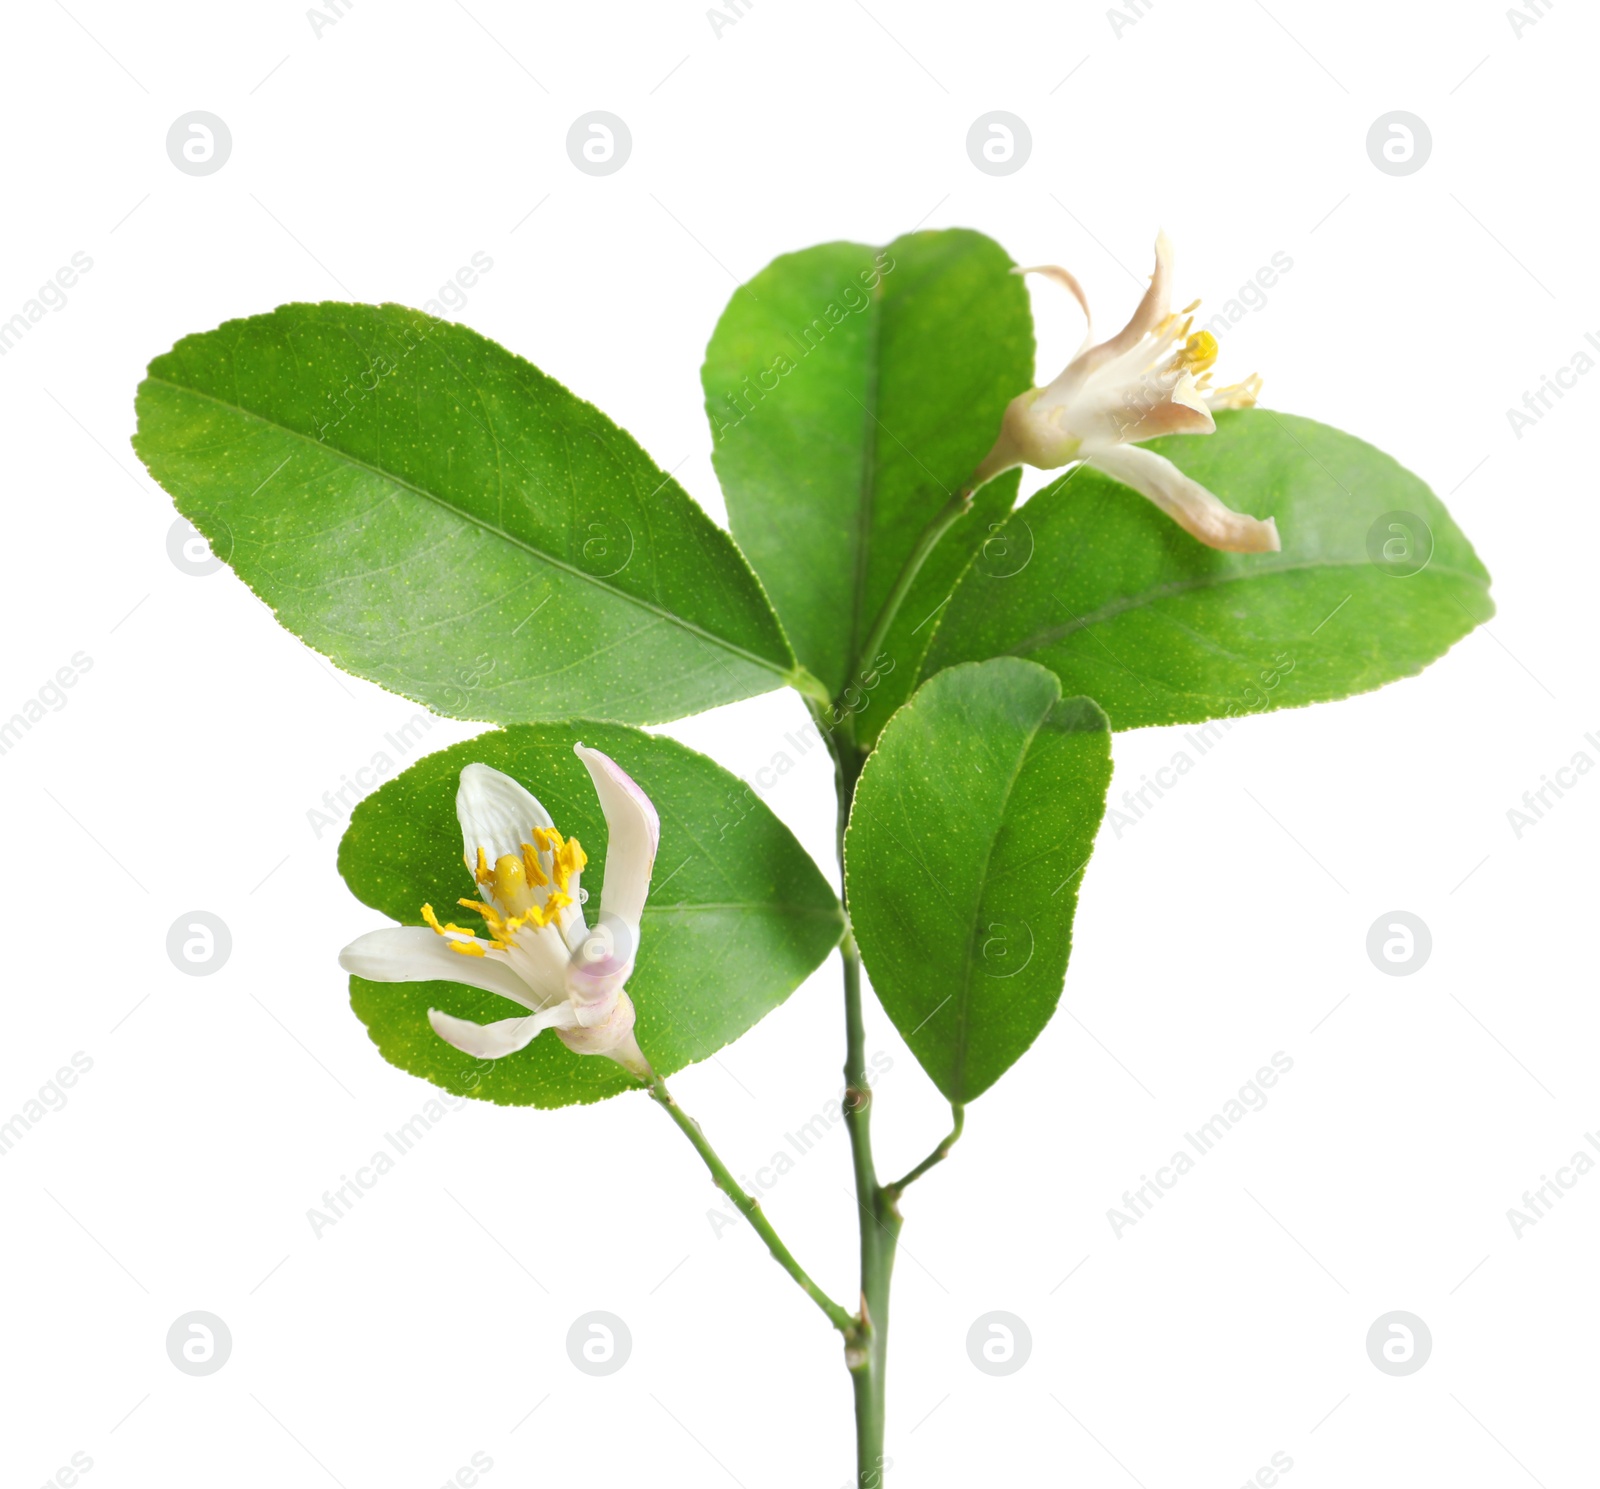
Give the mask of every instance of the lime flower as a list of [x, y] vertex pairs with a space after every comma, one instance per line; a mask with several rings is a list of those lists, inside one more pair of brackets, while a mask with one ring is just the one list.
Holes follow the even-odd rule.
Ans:
[[[1280, 543], [1274, 522], [1236, 513], [1165, 458], [1139, 446], [1142, 441], [1169, 434], [1209, 434], [1215, 430], [1212, 410], [1253, 406], [1262, 384], [1258, 375], [1222, 389], [1211, 387], [1211, 370], [1219, 351], [1214, 334], [1192, 330], [1197, 300], [1176, 314], [1170, 311], [1173, 250], [1165, 234], [1158, 236], [1152, 282], [1127, 325], [1113, 338], [1094, 346], [1091, 334], [1066, 368], [1050, 385], [1020, 394], [1007, 406], [998, 440], [972, 479], [974, 487], [1021, 463], [1051, 470], [1076, 461], [1092, 465], [1145, 496], [1199, 541], [1215, 549], [1238, 552], [1278, 551]], [[1015, 271], [1042, 273], [1071, 292], [1089, 317], [1088, 301], [1075, 278], [1063, 268], [1042, 266]]]
[[381, 982], [448, 980], [496, 993], [529, 1011], [485, 1026], [431, 1008], [428, 1021], [441, 1039], [470, 1056], [494, 1060], [520, 1051], [548, 1027], [574, 1052], [609, 1056], [644, 1081], [654, 1078], [634, 1036], [635, 1010], [624, 986], [634, 966], [642, 916], [659, 838], [659, 817], [648, 797], [608, 755], [579, 744], [574, 751], [590, 772], [608, 827], [607, 862], [599, 918], [591, 928], [581, 907], [580, 876], [588, 860], [576, 837], [563, 838], [542, 804], [513, 778], [480, 762], [463, 767], [456, 801], [466, 867], [478, 887], [478, 896], [457, 902], [483, 919], [487, 938], [451, 921], [441, 923], [431, 904], [420, 907], [425, 926], [388, 927], [361, 936], [340, 954], [341, 967], [357, 976]]

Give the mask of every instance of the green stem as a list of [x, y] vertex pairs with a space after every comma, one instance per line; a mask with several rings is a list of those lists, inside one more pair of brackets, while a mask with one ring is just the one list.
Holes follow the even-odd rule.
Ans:
[[757, 1199], [743, 1191], [705, 1137], [698, 1124], [680, 1108], [658, 1075], [650, 1086], [650, 1097], [666, 1110], [700, 1155], [718, 1187], [732, 1200], [766, 1244], [773, 1257], [822, 1311], [832, 1325], [851, 1339], [858, 1333], [858, 1321], [823, 1292], [793, 1256], [767, 1219]]
[[908, 1186], [937, 1164], [945, 1159], [962, 1133], [964, 1125], [964, 1105], [952, 1102], [952, 1130], [931, 1153], [900, 1179], [886, 1186], [885, 1190], [893, 1205]]
[[856, 662], [869, 665], [888, 633], [906, 596], [909, 592], [927, 558], [954, 522], [971, 509], [972, 490], [964, 489], [947, 501], [927, 524], [907, 559], [857, 655]]

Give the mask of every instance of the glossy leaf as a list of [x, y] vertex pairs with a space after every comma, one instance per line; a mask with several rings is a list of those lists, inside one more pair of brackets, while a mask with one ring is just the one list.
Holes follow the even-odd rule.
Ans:
[[187, 338], [153, 362], [138, 394], [137, 452], [186, 515], [289, 629], [348, 670], [451, 716], [503, 722], [586, 714], [638, 723], [663, 720], [769, 690], [795, 678], [792, 655], [758, 583], [732, 541], [607, 417], [528, 363], [473, 331], [401, 306], [297, 304]]
[[1149, 443], [1235, 509], [1277, 520], [1284, 549], [1277, 554], [1241, 555], [1216, 552], [1191, 539], [1140, 495], [1091, 469], [1080, 467], [1032, 498], [1000, 530], [1020, 568], [974, 564], [954, 593], [924, 665], [925, 674], [967, 660], [1008, 654], [1051, 667], [1067, 692], [1091, 694], [1119, 728], [1197, 722], [1340, 698], [1415, 674], [1493, 613], [1488, 574], [1440, 501], [1418, 477], [1360, 439], [1306, 419], [1257, 409], [1220, 414], [1211, 437], [1174, 437]]
[[[713, 436], [713, 459], [726, 498], [733, 532], [766, 586], [801, 661], [837, 698], [874, 661], [859, 654], [904, 562], [926, 524], [968, 481], [993, 442], [1007, 401], [1032, 384], [1033, 335], [1027, 294], [1003, 249], [968, 229], [912, 233], [881, 249], [835, 242], [778, 258], [733, 296], [713, 335], [702, 375]], [[932, 627], [910, 629], [945, 596], [958, 571], [1009, 503], [1003, 483], [995, 482], [980, 513], [969, 513], [949, 535], [884, 647], [895, 667], [861, 722], [872, 731], [908, 693]]]
[[1196, 542], [1132, 490], [1088, 467], [1077, 467], [1014, 513], [999, 535], [1025, 563], [1008, 577], [971, 565], [946, 610], [923, 671], [981, 657], [1024, 656], [1053, 669], [1066, 691], [1093, 695], [1118, 729], [1191, 723], [1346, 697], [1419, 672], [1494, 613], [1485, 569], [1442, 505], [1422, 481], [1373, 446], [1308, 419], [1260, 410], [1220, 414], [1215, 435], [1149, 442], [1236, 510], [1277, 518], [1283, 553], [1220, 553]]
[[1047, 669], [1018, 659], [1001, 658], [945, 670], [926, 682], [886, 728], [859, 781], [846, 840], [846, 868], [852, 926], [875, 992], [923, 1067], [950, 1102], [967, 1102], [983, 1092], [1025, 1052], [1051, 1017], [1062, 990], [1079, 885], [1102, 817], [1111, 771], [1108, 721], [1092, 700], [1062, 697], [1059, 681]]
[[[467, 762], [482, 761], [520, 780], [542, 801], [563, 834], [578, 837], [590, 857], [583, 879], [597, 906], [607, 845], [604, 820], [589, 775], [572, 750], [579, 741], [612, 755], [651, 797], [661, 817], [661, 839], [629, 992], [637, 1011], [636, 1037], [657, 1071], [665, 1075], [715, 1053], [777, 1007], [839, 942], [844, 917], [830, 886], [792, 835], [738, 777], [673, 740], [614, 725], [569, 721], [491, 732], [424, 758], [358, 805], [340, 846], [339, 867], [353, 892], [366, 903], [405, 924], [422, 924], [420, 905], [449, 906], [476, 891], [463, 865], [454, 803], [460, 770]], [[495, 1061], [475, 1061], [441, 1041], [426, 1020], [430, 1006], [480, 1023], [515, 1015], [517, 1008], [496, 995], [449, 982], [381, 983], [350, 978], [352, 1004], [386, 1060], [451, 1091], [505, 1104], [553, 1107], [601, 1099], [634, 1086], [621, 1067], [605, 1057], [574, 1055], [552, 1034], [541, 1034], [521, 1053]]]

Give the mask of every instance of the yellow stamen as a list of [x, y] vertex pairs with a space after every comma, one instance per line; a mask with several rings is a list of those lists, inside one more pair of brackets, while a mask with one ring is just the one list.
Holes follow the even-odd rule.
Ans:
[[481, 957], [486, 956], [486, 950], [475, 941], [450, 939], [447, 943], [451, 950], [465, 955]]
[[1255, 405], [1263, 384], [1260, 374], [1253, 374], [1242, 382], [1217, 389], [1209, 395], [1212, 408], [1249, 408]]
[[493, 907], [481, 901], [463, 898], [458, 900], [458, 904], [462, 907], [474, 910], [482, 916], [492, 931], [500, 928], [503, 923], [502, 918]]
[[541, 886], [546, 885], [550, 882], [539, 864], [537, 849], [531, 844], [521, 844], [524, 868], [527, 880], [530, 885]]
[[1186, 337], [1182, 350], [1176, 354], [1174, 361], [1178, 368], [1191, 371], [1204, 371], [1215, 363], [1219, 350], [1216, 338], [1212, 333], [1202, 330]]
[[426, 923], [439, 935], [449, 938], [452, 932], [456, 936], [471, 937], [473, 932], [452, 922], [440, 924], [431, 904], [424, 904], [421, 908], [421, 913]]
[[474, 877], [477, 883], [487, 886], [492, 883], [492, 876], [488, 864], [485, 846], [480, 845], [477, 850], [476, 868], [474, 872]]

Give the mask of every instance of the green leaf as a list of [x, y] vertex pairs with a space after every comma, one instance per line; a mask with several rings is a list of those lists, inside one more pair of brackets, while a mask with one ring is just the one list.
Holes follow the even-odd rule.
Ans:
[[[629, 993], [636, 1006], [638, 1042], [663, 1076], [715, 1053], [773, 1010], [818, 966], [843, 935], [843, 915], [831, 888], [789, 831], [739, 778], [675, 741], [619, 726], [585, 721], [515, 727], [483, 735], [424, 758], [359, 804], [340, 845], [339, 868], [353, 892], [365, 903], [406, 924], [421, 924], [420, 905], [449, 906], [477, 891], [464, 867], [454, 802], [461, 766], [479, 760], [520, 780], [542, 801], [563, 834], [578, 837], [590, 857], [583, 879], [596, 908], [604, 878], [606, 828], [589, 776], [572, 749], [578, 741], [611, 755], [649, 795], [661, 817], [661, 839]], [[386, 1060], [451, 1091], [505, 1104], [553, 1107], [601, 1099], [636, 1086], [613, 1060], [571, 1053], [554, 1035], [540, 1034], [521, 1054], [477, 1063], [441, 1041], [426, 1020], [430, 1006], [482, 1023], [511, 1016], [516, 1008], [496, 995], [452, 983], [379, 983], [351, 977], [351, 1003]]]
[[1031, 561], [1007, 576], [1004, 565], [973, 564], [954, 593], [924, 665], [926, 674], [960, 661], [1006, 655], [1030, 658], [1053, 669], [1065, 690], [1094, 696], [1118, 729], [1201, 721], [1341, 698], [1417, 673], [1493, 613], [1488, 574], [1440, 502], [1420, 479], [1360, 439], [1303, 418], [1259, 410], [1221, 413], [1211, 437], [1170, 437], [1148, 444], [1237, 510], [1277, 520], [1283, 552], [1244, 556], [1213, 551], [1189, 537], [1144, 498], [1091, 468], [1080, 467], [1018, 509], [998, 536]]
[[1055, 675], [1032, 662], [1001, 658], [948, 669], [931, 678], [891, 720], [860, 777], [846, 840], [846, 873], [852, 926], [874, 989], [888, 1014], [938, 1088], [951, 1102], [964, 1103], [982, 1093], [1022, 1055], [1050, 1019], [1062, 990], [1080, 879], [1102, 818], [1111, 771], [1108, 721], [1093, 701], [1063, 697]]
[[[951, 496], [964, 488], [996, 437], [1007, 401], [1032, 384], [1033, 336], [1027, 294], [1003, 249], [977, 232], [952, 230], [907, 234], [884, 249], [834, 242], [780, 257], [733, 296], [713, 335], [702, 374], [714, 440], [713, 456], [735, 535], [763, 580], [801, 661], [837, 697], [874, 663], [861, 650], [916, 538]], [[869, 705], [873, 730], [910, 691], [932, 625], [913, 635], [909, 629], [948, 593], [949, 584], [1003, 509], [968, 515], [945, 537], [927, 583], [911, 596], [888, 643], [896, 681]], [[986, 509], [1006, 496], [1002, 483], [993, 483]]]
[[186, 338], [154, 361], [138, 391], [137, 453], [183, 512], [288, 628], [346, 669], [451, 716], [510, 722], [588, 714], [630, 722], [661, 721], [796, 682], [792, 653], [758, 583], [732, 541], [618, 426], [533, 366], [473, 331], [401, 306], [296, 304]]

